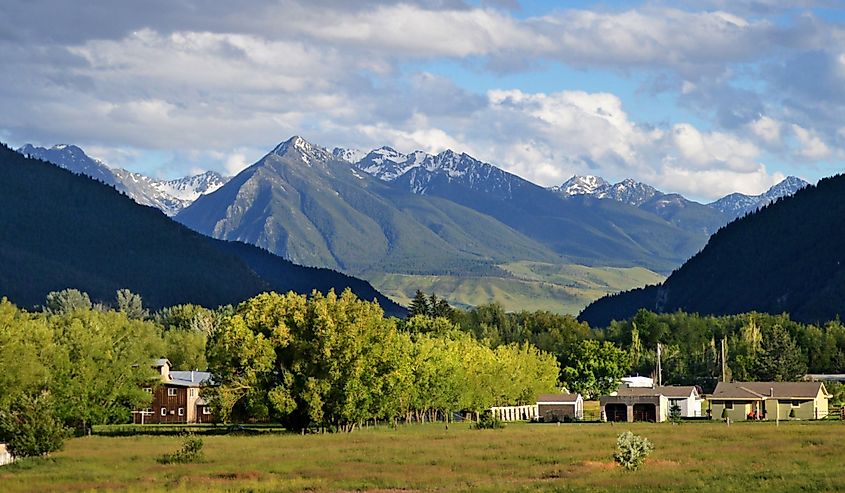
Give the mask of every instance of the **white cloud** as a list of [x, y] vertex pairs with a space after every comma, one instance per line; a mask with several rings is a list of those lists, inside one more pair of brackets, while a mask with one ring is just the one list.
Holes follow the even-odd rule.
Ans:
[[832, 151], [817, 134], [796, 124], [792, 124], [791, 127], [793, 134], [797, 140], [800, 147], [797, 152], [797, 155], [802, 158], [813, 161], [826, 159], [831, 156]]

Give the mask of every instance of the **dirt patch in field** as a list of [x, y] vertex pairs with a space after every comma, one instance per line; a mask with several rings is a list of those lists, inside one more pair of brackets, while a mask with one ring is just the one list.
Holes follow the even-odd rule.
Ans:
[[595, 461], [582, 461], [579, 465], [590, 469], [609, 470], [614, 469], [618, 467], [615, 462]]
[[210, 475], [212, 479], [231, 480], [253, 480], [257, 479], [261, 477], [261, 473], [254, 471], [242, 471], [238, 472], [227, 472]]

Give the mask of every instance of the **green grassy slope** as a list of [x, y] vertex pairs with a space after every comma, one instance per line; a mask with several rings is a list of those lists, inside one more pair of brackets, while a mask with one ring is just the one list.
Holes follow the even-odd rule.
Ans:
[[491, 274], [486, 276], [410, 275], [383, 273], [368, 275], [368, 280], [380, 291], [400, 304], [407, 305], [417, 289], [445, 298], [455, 306], [474, 306], [495, 301], [503, 305], [507, 311], [532, 310], [546, 310], [558, 313], [577, 313], [592, 301], [609, 293], [660, 282], [663, 278], [658, 274], [643, 268], [592, 267], [580, 265], [561, 265], [539, 262], [522, 261], [501, 265], [499, 275]]

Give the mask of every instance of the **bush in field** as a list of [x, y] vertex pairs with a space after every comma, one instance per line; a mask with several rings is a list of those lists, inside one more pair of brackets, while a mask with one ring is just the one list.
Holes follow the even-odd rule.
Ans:
[[673, 403], [669, 410], [669, 420], [674, 424], [679, 424], [682, 420], [682, 415], [680, 406], [677, 403]]
[[201, 462], [204, 457], [202, 450], [204, 444], [202, 439], [187, 433], [181, 449], [172, 454], [165, 454], [157, 459], [157, 462], [164, 464], [180, 464]]
[[646, 458], [654, 448], [653, 444], [646, 438], [636, 435], [629, 431], [619, 435], [617, 439], [617, 451], [614, 455], [615, 460], [623, 467], [628, 470], [637, 470], [643, 463]]
[[473, 429], [501, 429], [505, 427], [504, 423], [498, 418], [493, 415], [490, 411], [485, 411], [479, 418], [478, 422], [473, 425]]
[[43, 456], [62, 448], [64, 440], [68, 435], [68, 431], [62, 424], [55, 414], [53, 404], [49, 394], [45, 393], [35, 397], [23, 395], [6, 410], [0, 412], [0, 441], [6, 441], [8, 451], [15, 457], [30, 457]]

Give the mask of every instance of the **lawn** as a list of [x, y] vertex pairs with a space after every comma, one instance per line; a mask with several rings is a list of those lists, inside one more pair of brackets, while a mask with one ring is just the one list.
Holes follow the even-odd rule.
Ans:
[[[841, 467], [845, 454], [845, 424], [840, 422], [788, 423], [776, 427], [774, 423], [738, 423], [728, 426], [722, 423], [648, 424], [575, 424], [553, 425], [511, 424], [504, 430], [471, 431], [466, 425], [414, 425], [393, 430], [388, 428], [366, 429], [347, 435], [319, 435], [205, 436], [205, 462], [185, 465], [161, 465], [154, 460], [163, 453], [176, 451], [182, 441], [177, 437], [88, 437], [69, 440], [64, 450], [47, 459], [26, 460], [0, 469], [0, 488], [4, 493], [39, 491], [429, 491], [709, 491], [842, 491], [845, 487]], [[612, 457], [617, 434], [629, 429], [652, 440], [656, 448], [642, 470], [628, 473], [614, 464]]]

